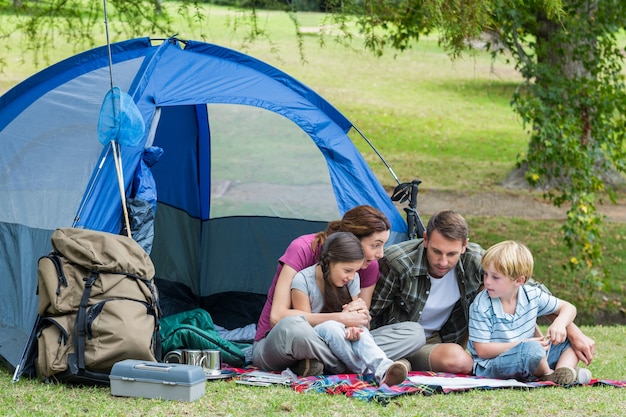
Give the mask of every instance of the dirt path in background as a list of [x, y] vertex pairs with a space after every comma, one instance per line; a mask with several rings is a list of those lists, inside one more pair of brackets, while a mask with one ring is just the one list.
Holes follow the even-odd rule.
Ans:
[[[566, 219], [566, 208], [558, 208], [547, 202], [530, 194], [517, 193], [497, 192], [469, 193], [470, 192], [420, 189], [418, 195], [417, 209], [420, 215], [430, 216], [437, 211], [444, 209], [452, 209], [463, 215], [478, 216], [499, 216], [535, 219]], [[608, 203], [598, 207], [598, 211], [606, 216], [606, 221], [626, 222], [626, 201], [619, 201], [617, 205]], [[400, 207], [406, 207], [403, 203]]]

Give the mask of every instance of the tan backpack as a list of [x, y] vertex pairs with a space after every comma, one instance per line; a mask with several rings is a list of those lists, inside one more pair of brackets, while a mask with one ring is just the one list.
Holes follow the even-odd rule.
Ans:
[[126, 359], [153, 361], [160, 360], [159, 311], [157, 290], [153, 280], [155, 271], [151, 260], [142, 247], [132, 239], [125, 236], [83, 229], [65, 228], [56, 230], [52, 235], [51, 240], [54, 250], [49, 254], [40, 258], [38, 266], [38, 322], [36, 331], [38, 352], [36, 365], [37, 375], [44, 379], [85, 383], [108, 383], [108, 375], [114, 363]]

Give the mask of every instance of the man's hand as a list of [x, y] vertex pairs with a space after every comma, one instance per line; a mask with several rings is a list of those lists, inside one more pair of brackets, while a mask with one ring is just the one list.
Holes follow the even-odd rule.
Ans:
[[568, 328], [568, 336], [573, 349], [578, 359], [587, 365], [591, 363], [595, 354], [595, 341], [581, 332], [579, 328], [572, 329], [570, 324]]

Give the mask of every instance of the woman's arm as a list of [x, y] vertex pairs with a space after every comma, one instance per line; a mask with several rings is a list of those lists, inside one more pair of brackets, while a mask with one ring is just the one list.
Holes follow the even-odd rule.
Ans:
[[303, 312], [294, 311], [291, 307], [291, 286], [294, 276], [298, 272], [288, 265], [284, 264], [280, 273], [275, 287], [270, 316], [270, 325], [273, 327], [283, 318], [287, 316], [299, 314]]
[[372, 298], [375, 287], [375, 285], [363, 288], [362, 286], [360, 293], [359, 298], [361, 298], [365, 303], [367, 309], [369, 310], [371, 303]]

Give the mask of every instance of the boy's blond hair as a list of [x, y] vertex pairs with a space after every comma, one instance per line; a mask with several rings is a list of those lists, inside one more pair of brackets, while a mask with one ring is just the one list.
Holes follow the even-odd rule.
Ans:
[[493, 264], [493, 268], [500, 273], [514, 280], [524, 276], [526, 282], [532, 276], [534, 265], [533, 257], [529, 249], [524, 245], [516, 241], [509, 240], [503, 241], [492, 246], [486, 251], [482, 258], [481, 263], [484, 269]]

